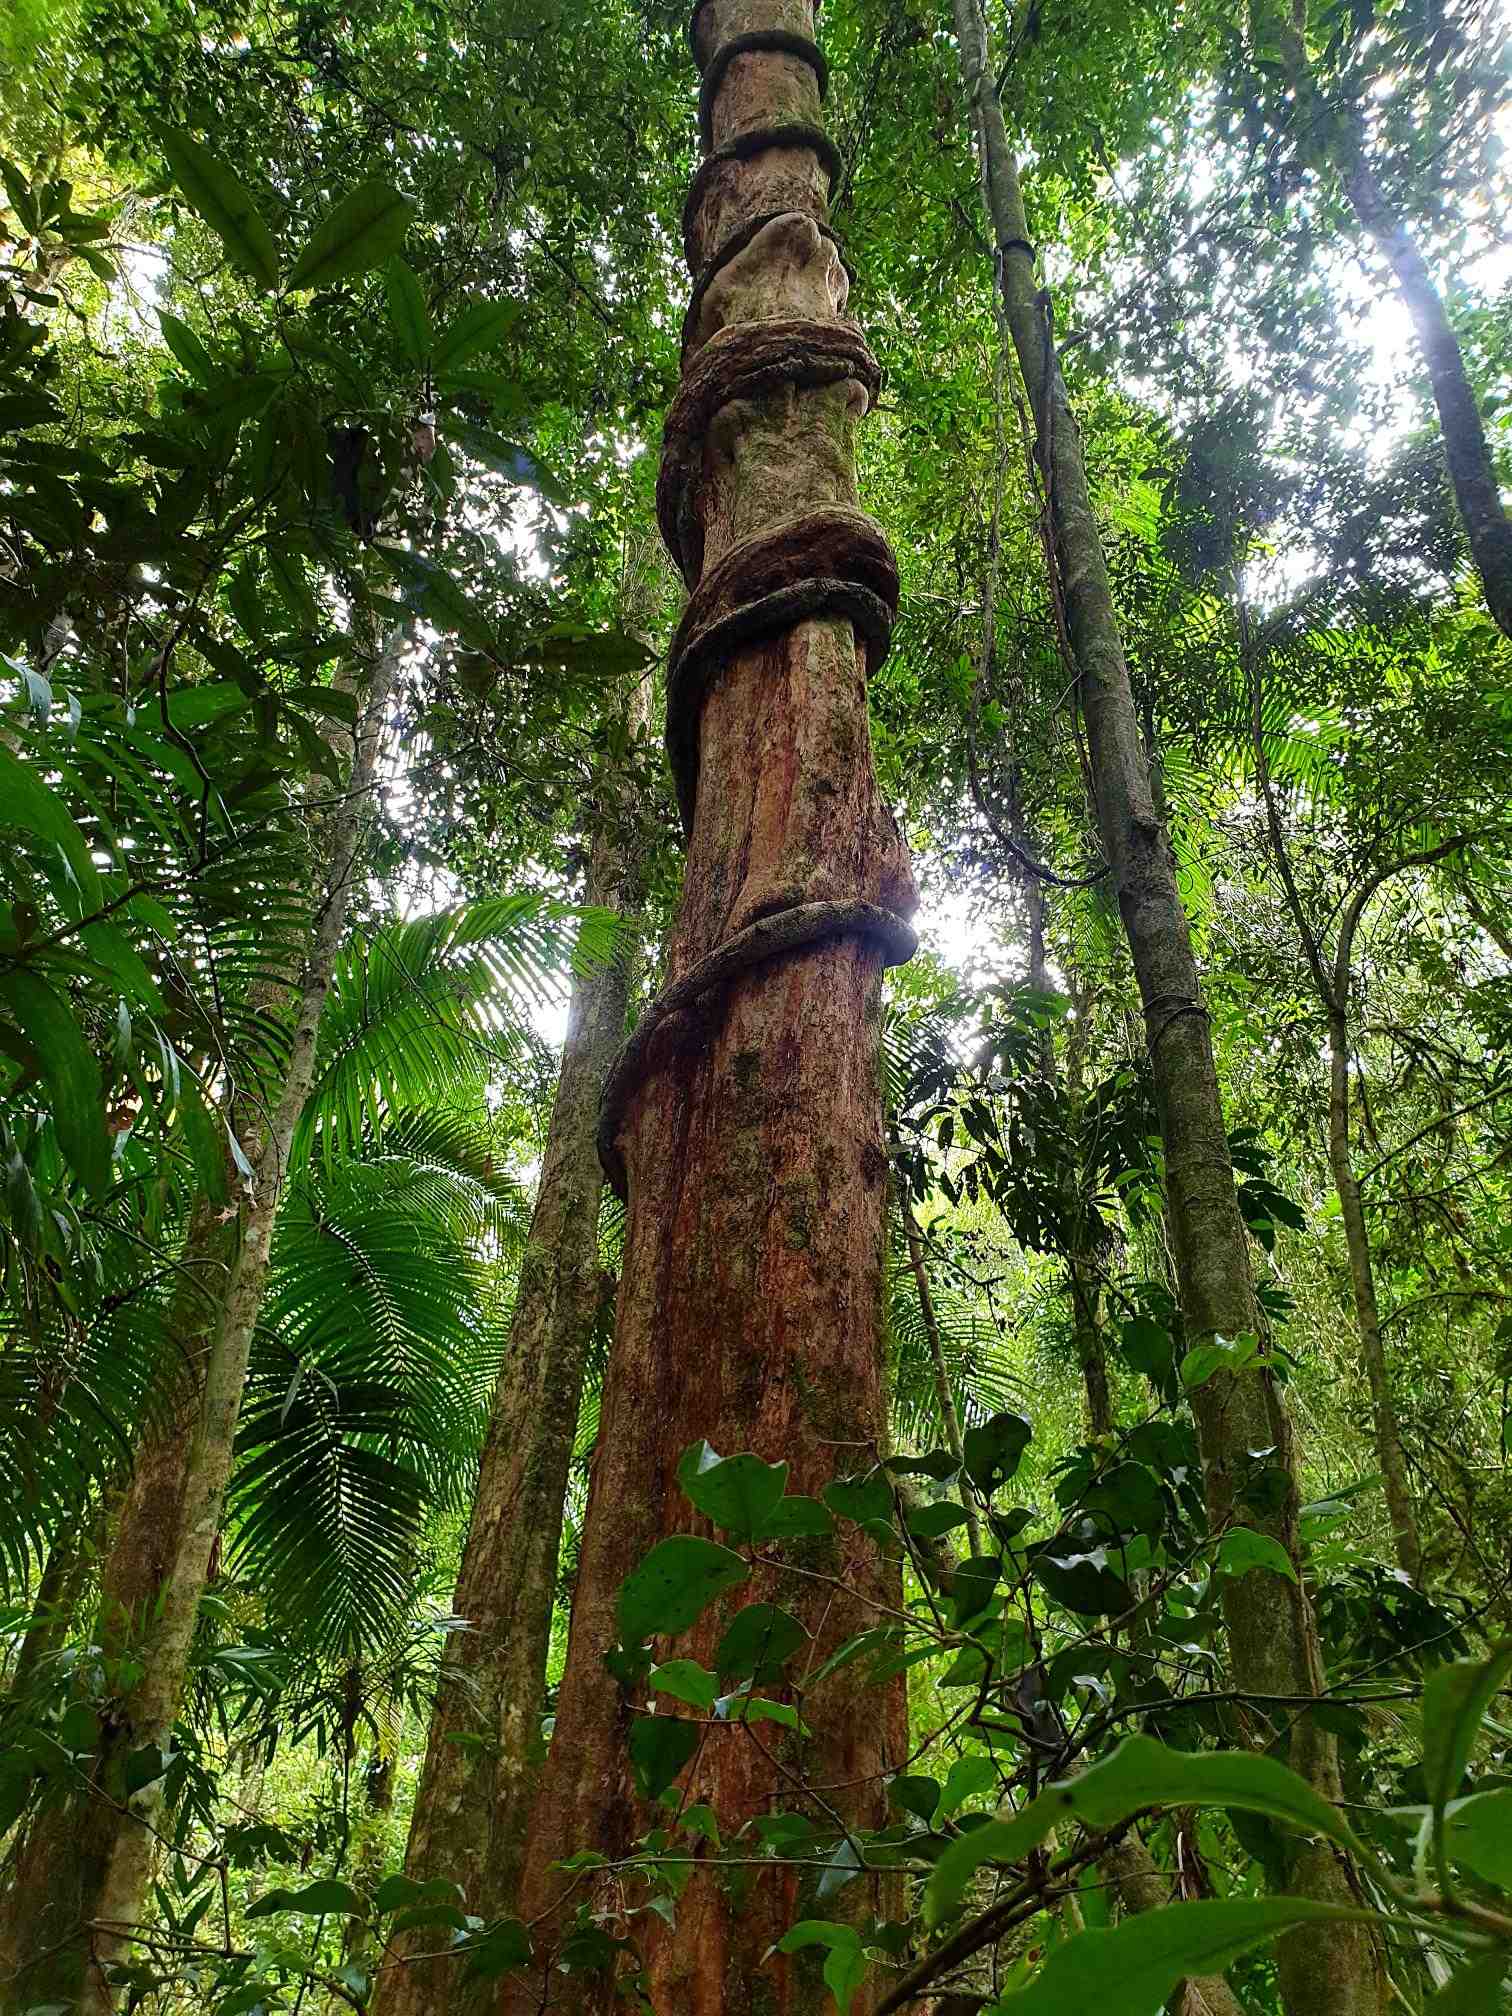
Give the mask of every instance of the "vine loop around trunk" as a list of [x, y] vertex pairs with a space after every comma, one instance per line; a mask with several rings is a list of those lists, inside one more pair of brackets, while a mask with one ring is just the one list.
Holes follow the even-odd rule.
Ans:
[[631, 1093], [650, 1067], [657, 1037], [677, 1018], [687, 1016], [709, 993], [754, 966], [833, 937], [856, 936], [872, 939], [880, 948], [884, 965], [906, 964], [918, 947], [913, 926], [881, 905], [860, 901], [825, 901], [793, 906], [757, 920], [715, 949], [651, 1003], [611, 1068], [601, 1100], [598, 1140], [600, 1160], [612, 1188], [623, 1202], [627, 1197], [627, 1172], [616, 1139]]

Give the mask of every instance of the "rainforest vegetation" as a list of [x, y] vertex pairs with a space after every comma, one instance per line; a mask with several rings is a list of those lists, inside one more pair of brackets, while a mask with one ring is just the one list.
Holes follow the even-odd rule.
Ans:
[[1512, 22], [1485, 0], [498, 0], [4, 0], [0, 73], [0, 2016], [618, 2016], [1506, 2016], [1512, 1995]]

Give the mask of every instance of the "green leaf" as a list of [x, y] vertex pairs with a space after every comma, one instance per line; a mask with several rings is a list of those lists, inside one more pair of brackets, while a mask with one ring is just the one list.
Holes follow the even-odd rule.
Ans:
[[1512, 1787], [1502, 1787], [1453, 1802], [1446, 1809], [1445, 1838], [1448, 1851], [1453, 1860], [1512, 1895]]
[[862, 1476], [838, 1479], [826, 1487], [823, 1493], [824, 1504], [836, 1515], [861, 1524], [874, 1521], [890, 1522], [893, 1510], [893, 1495], [885, 1476], [878, 1470]]
[[706, 1713], [712, 1710], [718, 1691], [717, 1676], [695, 1660], [681, 1659], [654, 1666], [649, 1677], [650, 1686]]
[[99, 908], [99, 878], [88, 844], [61, 798], [24, 762], [0, 741], [0, 824], [19, 827], [62, 849], [88, 908]]
[[181, 731], [207, 728], [249, 706], [249, 697], [240, 686], [228, 681], [183, 687], [169, 695], [167, 711], [172, 725]]
[[390, 322], [407, 357], [417, 365], [423, 365], [430, 351], [433, 337], [430, 317], [423, 289], [417, 276], [407, 262], [396, 255], [387, 260], [384, 270], [385, 298]]
[[672, 1783], [697, 1750], [703, 1733], [698, 1723], [668, 1714], [637, 1717], [632, 1723], [627, 1744], [638, 1791], [644, 1799], [654, 1800]]
[[209, 1201], [218, 1205], [224, 1203], [227, 1191], [226, 1154], [217, 1122], [208, 1109], [198, 1085], [186, 1071], [180, 1074], [179, 1096], [174, 1111], [188, 1148], [199, 1188]]
[[749, 1452], [722, 1459], [703, 1441], [690, 1445], [678, 1463], [677, 1478], [686, 1496], [721, 1529], [741, 1539], [751, 1539], [784, 1495], [788, 1474], [787, 1463], [771, 1465]]
[[937, 1538], [967, 1523], [968, 1515], [961, 1505], [948, 1501], [930, 1501], [918, 1505], [908, 1512], [906, 1523], [908, 1533], [919, 1538]]
[[0, 997], [36, 1054], [51, 1104], [53, 1122], [62, 1154], [92, 1195], [100, 1196], [108, 1188], [112, 1153], [105, 1125], [102, 1081], [99, 1064], [65, 1001], [32, 972], [19, 968], [0, 975]]
[[1242, 1526], [1229, 1529], [1224, 1535], [1217, 1552], [1216, 1565], [1218, 1572], [1228, 1575], [1241, 1575], [1255, 1569], [1265, 1569], [1283, 1576], [1294, 1583], [1298, 1580], [1295, 1567], [1283, 1546], [1276, 1539]]
[[123, 1796], [128, 1799], [134, 1794], [162, 1778], [170, 1760], [156, 1744], [147, 1744], [129, 1754], [124, 1760], [122, 1770]]
[[1482, 1955], [1461, 1969], [1424, 2004], [1424, 2016], [1499, 2016], [1506, 2008], [1503, 1987], [1512, 1969], [1506, 1947], [1500, 1947]]
[[166, 160], [178, 187], [193, 208], [218, 235], [232, 263], [271, 291], [278, 286], [278, 259], [272, 235], [247, 189], [230, 169], [204, 145], [182, 130], [167, 128], [160, 135]]
[[786, 1610], [763, 1602], [741, 1609], [721, 1639], [715, 1658], [717, 1672], [726, 1679], [741, 1679], [778, 1669], [808, 1642], [808, 1634], [799, 1620]]
[[360, 1918], [365, 1916], [366, 1907], [360, 1894], [350, 1885], [332, 1877], [317, 1881], [297, 1891], [276, 1887], [248, 1906], [245, 1914], [248, 1919], [284, 1913], [308, 1916], [341, 1915]]
[[39, 727], [46, 727], [53, 703], [53, 691], [50, 681], [42, 674], [32, 669], [29, 664], [0, 652], [0, 663], [21, 680], [31, 715]]
[[1172, 1335], [1166, 1327], [1148, 1317], [1140, 1315], [1122, 1322], [1119, 1326], [1123, 1355], [1133, 1369], [1144, 1374], [1156, 1387], [1163, 1387], [1171, 1374], [1174, 1350]]
[[780, 1540], [829, 1536], [834, 1530], [834, 1521], [829, 1512], [815, 1498], [799, 1495], [792, 1495], [784, 1498], [765, 1519], [756, 1537], [761, 1540]]
[[939, 1816], [942, 1820], [953, 1814], [969, 1800], [983, 1797], [995, 1791], [998, 1783], [997, 1768], [989, 1757], [981, 1755], [964, 1755], [953, 1761], [946, 1775], [939, 1803]]
[[748, 1579], [749, 1568], [739, 1555], [711, 1541], [683, 1534], [660, 1542], [626, 1580], [619, 1594], [618, 1619], [621, 1634], [627, 1645], [637, 1645], [655, 1634], [673, 1635], [690, 1627], [719, 1596]]
[[114, 977], [131, 999], [157, 1010], [162, 1008], [161, 992], [156, 981], [125, 933], [109, 920], [97, 920], [81, 928], [80, 936], [92, 959]]
[[1144, 2016], [1161, 2006], [1184, 1977], [1220, 1972], [1245, 1953], [1297, 1925], [1313, 1922], [1379, 1922], [1375, 1913], [1296, 1897], [1210, 1899], [1167, 1905], [1129, 1918], [1115, 1928], [1084, 1931], [1053, 1948], [1026, 1988], [1005, 1994], [995, 2007], [1002, 2016], [1063, 2016], [1067, 2010], [1097, 2009], [1099, 2016]]
[[439, 628], [453, 630], [476, 649], [497, 657], [499, 646], [488, 619], [449, 572], [425, 556], [409, 550], [377, 544], [371, 549], [402, 585], [413, 605]]
[[528, 1964], [531, 1954], [529, 1934], [523, 1923], [517, 1919], [506, 1918], [484, 1928], [475, 1938], [456, 1949], [471, 1956], [465, 1973], [467, 1978], [491, 1979]]
[[932, 1821], [941, 1802], [942, 1788], [936, 1780], [920, 1775], [902, 1775], [893, 1779], [888, 1786], [888, 1796], [893, 1805], [916, 1816], [927, 1824]]
[[731, 1711], [729, 1719], [736, 1722], [752, 1723], [771, 1722], [804, 1735], [811, 1733], [804, 1725], [796, 1708], [790, 1704], [756, 1696], [743, 1697]]
[[967, 1431], [962, 1441], [967, 1474], [984, 1494], [989, 1495], [1014, 1475], [1033, 1434], [1032, 1424], [1022, 1415], [1007, 1411], [994, 1414], [985, 1424]]
[[864, 1982], [866, 1963], [859, 1933], [852, 1926], [822, 1921], [807, 1920], [795, 1925], [778, 1943], [776, 1950], [784, 1954], [791, 1954], [815, 1945], [824, 1945], [828, 1950], [822, 1978], [834, 1997], [841, 2016], [847, 2016], [856, 1992]]
[[288, 283], [290, 290], [322, 288], [383, 263], [401, 247], [416, 206], [381, 180], [370, 180], [349, 194], [315, 230], [296, 262]]
[[1367, 1853], [1337, 1811], [1293, 1771], [1269, 1758], [1236, 1752], [1182, 1753], [1144, 1736], [1132, 1736], [1076, 1779], [1051, 1785], [1011, 1819], [992, 1822], [951, 1845], [933, 1871], [926, 1894], [925, 1921], [934, 1926], [959, 1907], [973, 1874], [986, 1863], [1016, 1863], [1042, 1843], [1059, 1820], [1074, 1818], [1094, 1832], [1114, 1826], [1149, 1806], [1216, 1806], [1260, 1813], [1304, 1832], [1320, 1834], [1357, 1854]]
[[171, 353], [189, 375], [205, 387], [213, 385], [221, 375], [197, 334], [177, 316], [160, 308], [158, 318], [164, 339]]
[[1435, 1839], [1441, 1836], [1446, 1805], [1458, 1793], [1478, 1730], [1492, 1699], [1512, 1670], [1512, 1640], [1507, 1640], [1481, 1661], [1462, 1661], [1439, 1667], [1425, 1681], [1422, 1704], [1424, 1781], [1432, 1808]]
[[469, 455], [515, 483], [535, 489], [550, 502], [564, 508], [573, 500], [563, 483], [538, 456], [518, 442], [506, 439], [475, 423], [457, 418], [449, 418], [445, 423], [447, 431]]
[[442, 333], [434, 345], [433, 368], [437, 376], [454, 370], [469, 358], [492, 346], [508, 331], [520, 314], [520, 305], [513, 301], [496, 302], [483, 299], [474, 299], [468, 302]]
[[418, 1881], [402, 1873], [393, 1873], [380, 1882], [374, 1897], [374, 1908], [380, 1915], [398, 1909], [425, 1902], [461, 1902], [463, 1895], [460, 1885], [448, 1879], [442, 1878]]
[[1259, 1343], [1256, 1337], [1246, 1333], [1232, 1340], [1218, 1336], [1186, 1353], [1181, 1362], [1180, 1375], [1183, 1388], [1190, 1392], [1221, 1372], [1237, 1374], [1251, 1366], [1259, 1355]]

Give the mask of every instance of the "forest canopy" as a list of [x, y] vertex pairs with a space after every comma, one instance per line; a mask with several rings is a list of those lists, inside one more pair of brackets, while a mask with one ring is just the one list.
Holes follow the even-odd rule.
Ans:
[[1512, 2005], [1512, 95], [1506, 12], [1481, 0], [1013, 0], [197, 0], [9, 0], [0, 52], [0, 2016], [299, 2014], [990, 2016], [1498, 2016]]

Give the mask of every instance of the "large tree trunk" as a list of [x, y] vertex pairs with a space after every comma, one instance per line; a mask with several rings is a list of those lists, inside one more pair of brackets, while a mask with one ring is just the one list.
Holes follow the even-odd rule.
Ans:
[[144, 1906], [161, 1808], [160, 1780], [127, 1797], [122, 1771], [134, 1752], [168, 1750], [185, 1683], [200, 1598], [205, 1590], [231, 1468], [235, 1432], [290, 1143], [314, 1081], [317, 1030], [341, 940], [371, 791], [386, 699], [406, 632], [400, 632], [378, 659], [360, 716], [347, 794], [320, 819], [315, 842], [324, 858], [325, 887], [312, 923], [297, 989], [289, 1060], [255, 1160], [256, 1184], [237, 1229], [220, 1225], [208, 1205], [197, 1206], [186, 1246], [187, 1280], [223, 1263], [222, 1246], [239, 1230], [219, 1306], [183, 1338], [187, 1377], [168, 1427], [148, 1435], [122, 1506], [101, 1590], [106, 1651], [121, 1661], [121, 1688], [105, 1720], [88, 1787], [69, 1805], [42, 1813], [23, 1847], [0, 1933], [0, 2009], [7, 2016], [50, 2001], [88, 2016], [103, 2016], [115, 2001], [105, 1970], [127, 1952]]
[[[886, 1182], [877, 1040], [881, 964], [911, 950], [912, 885], [900, 839], [876, 796], [864, 680], [889, 626], [897, 582], [882, 535], [855, 509], [853, 428], [877, 380], [857, 328], [841, 318], [846, 275], [824, 221], [833, 151], [820, 130], [812, 0], [703, 0], [694, 20], [709, 153], [686, 211], [689, 261], [697, 276], [682, 389], [668, 420], [659, 500], [663, 529], [693, 591], [669, 666], [668, 739], [691, 842], [670, 971], [688, 1006], [653, 1015], [611, 1078], [601, 1139], [629, 1201], [625, 1262], [555, 1736], [532, 1818], [522, 1903], [548, 1945], [555, 1902], [617, 1904], [613, 1874], [573, 1885], [549, 1865], [579, 1847], [619, 1855], [651, 1820], [630, 1789], [624, 1697], [602, 1661], [616, 1637], [615, 1592], [655, 1540], [696, 1524], [674, 1476], [679, 1454], [695, 1440], [790, 1462], [794, 1490], [818, 1492], [838, 1470], [868, 1468], [885, 1432], [880, 1337]], [[694, 1872], [670, 1928], [649, 1912], [634, 1920], [657, 2016], [819, 2012], [828, 2005], [814, 1954], [768, 1960], [768, 1948], [802, 1911], [798, 1870]], [[807, 1769], [851, 1825], [881, 1819], [885, 1775], [900, 1753], [902, 1693], [856, 1702], [847, 1670], [805, 1697]], [[893, 1583], [869, 1540], [849, 1526], [833, 1540], [806, 1542], [805, 1565], [835, 1584], [761, 1569], [748, 1593], [786, 1603], [812, 1632], [816, 1659], [866, 1623]], [[712, 1730], [689, 1774], [727, 1841], [771, 1803], [806, 1804], [748, 1730]], [[604, 1979], [545, 1972], [507, 1993], [511, 2008], [607, 2010]], [[877, 1886], [863, 1878], [840, 1893], [841, 1908], [876, 1906]], [[686, 1648], [707, 1661], [721, 1618], [707, 1614]]]
[[[994, 239], [1005, 311], [1036, 424], [1038, 452], [1049, 498], [1055, 565], [1052, 593], [1061, 599], [1078, 676], [1103, 846], [1111, 869], [1142, 1001], [1156, 1093], [1173, 1238], [1188, 1342], [1258, 1333], [1260, 1326], [1199, 978], [1165, 830], [1157, 815], [1122, 642], [1073, 415], [1058, 368], [1047, 302], [1037, 286], [1017, 172], [992, 79], [986, 22], [978, 0], [954, 0], [963, 79], [981, 162], [984, 207]], [[1209, 1379], [1192, 1395], [1202, 1449], [1208, 1515], [1216, 1531], [1237, 1520], [1261, 1526], [1299, 1562], [1297, 1463], [1291, 1426], [1279, 1387], [1262, 1362], [1256, 1370]], [[1295, 1583], [1259, 1570], [1224, 1582], [1224, 1614], [1235, 1686], [1255, 1696], [1314, 1696], [1324, 1682], [1315, 1619], [1300, 1571]], [[1284, 2001], [1293, 2016], [1363, 2016], [1377, 2007], [1376, 1975], [1367, 1935], [1352, 1925], [1300, 1929], [1281, 1942], [1278, 1954]], [[1342, 1794], [1336, 1745], [1310, 1715], [1291, 1714], [1288, 1759], [1326, 1798]], [[1303, 1895], [1351, 1902], [1352, 1875], [1326, 1844], [1291, 1840], [1289, 1885]], [[1266, 1516], [1238, 1502], [1255, 1450], [1271, 1450], [1287, 1481], [1283, 1504]], [[1269, 1743], [1276, 1734], [1257, 1712], [1253, 1738]]]
[[[603, 1177], [597, 1149], [599, 1102], [608, 1071], [622, 1043], [634, 958], [627, 955], [576, 981], [532, 1221], [520, 1270], [508, 1352], [499, 1376], [453, 1607], [469, 1626], [449, 1642], [414, 1807], [405, 1868], [417, 1881], [446, 1878], [461, 1884], [470, 1911], [491, 1921], [515, 1907], [525, 1830], [539, 1772], [540, 1727], [564, 1507], [586, 1362], [600, 1296], [599, 1222]], [[428, 2016], [486, 2007], [495, 1990], [491, 1982], [467, 1982], [454, 1959], [414, 1957], [438, 1949], [434, 1933], [399, 1940], [385, 1958], [373, 2004], [380, 2016]], [[631, 918], [643, 899], [642, 861], [621, 815], [604, 820], [591, 846], [585, 900]], [[641, 684], [625, 712], [632, 741], [647, 727], [649, 695]], [[625, 626], [638, 635], [654, 623], [654, 612], [625, 609]]]

